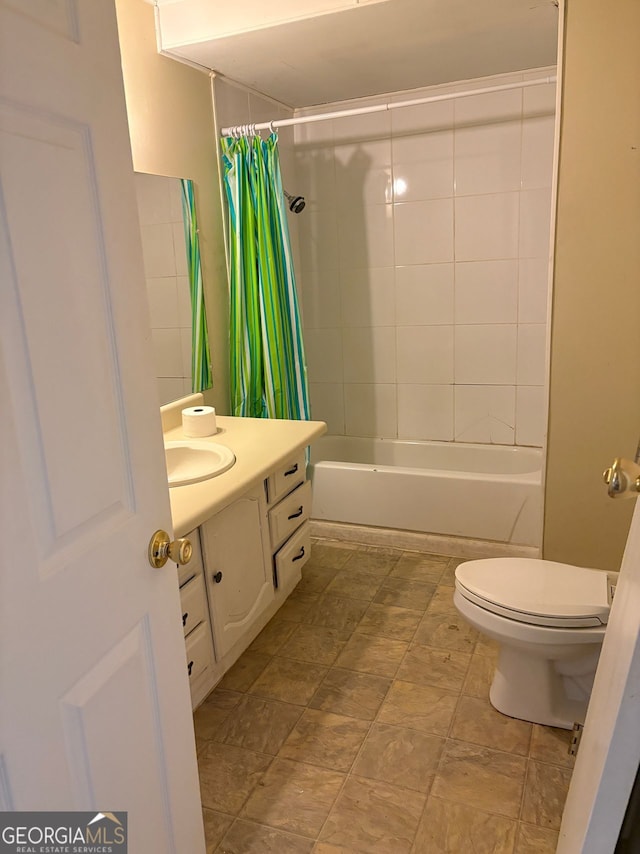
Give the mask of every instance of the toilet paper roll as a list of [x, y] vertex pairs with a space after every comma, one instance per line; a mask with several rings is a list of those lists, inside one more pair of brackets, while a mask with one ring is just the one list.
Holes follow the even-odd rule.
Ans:
[[191, 438], [200, 438], [214, 435], [217, 431], [215, 407], [207, 406], [198, 406], [182, 409], [182, 429], [185, 436]]

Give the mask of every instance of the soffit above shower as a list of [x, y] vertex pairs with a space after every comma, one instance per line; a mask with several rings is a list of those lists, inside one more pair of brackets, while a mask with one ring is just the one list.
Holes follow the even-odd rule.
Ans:
[[225, 4], [215, 0], [156, 0], [159, 48], [166, 55], [207, 68], [261, 92], [289, 106], [303, 107], [556, 64], [558, 11], [554, 0], [278, 0], [269, 4], [255, 0]]

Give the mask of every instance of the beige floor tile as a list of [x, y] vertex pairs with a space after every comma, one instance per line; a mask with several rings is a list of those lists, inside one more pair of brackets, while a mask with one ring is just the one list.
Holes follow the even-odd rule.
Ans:
[[313, 596], [321, 594], [333, 579], [339, 570], [335, 568], [319, 565], [314, 562], [312, 557], [302, 569], [302, 578], [291, 595], [295, 598], [312, 595]]
[[282, 658], [273, 658], [249, 690], [251, 694], [297, 705], [306, 705], [309, 701], [328, 672], [327, 668], [303, 662]]
[[312, 542], [311, 559], [315, 562], [321, 565], [339, 569], [343, 568], [345, 564], [349, 559], [354, 551], [360, 548], [355, 544], [336, 541], [325, 540]]
[[205, 701], [195, 712], [193, 717], [196, 739], [201, 740], [214, 739], [220, 727], [229, 714], [238, 704], [243, 697], [242, 693], [215, 688]]
[[413, 610], [425, 611], [434, 593], [435, 585], [396, 577], [387, 577], [372, 601], [377, 603], [397, 606]]
[[370, 728], [370, 722], [319, 710], [307, 709], [304, 713], [280, 750], [279, 757], [312, 764], [339, 771], [349, 771]]
[[533, 724], [530, 758], [547, 763], [572, 768], [575, 763], [575, 757], [569, 755], [568, 751], [571, 741], [572, 731]]
[[495, 661], [497, 659], [499, 651], [499, 644], [492, 639], [480, 633], [479, 632], [477, 643], [474, 651], [478, 654], [490, 657]]
[[444, 614], [425, 614], [415, 634], [413, 642], [432, 647], [472, 653], [479, 633], [472, 627], [460, 615]]
[[430, 797], [421, 820], [412, 850], [412, 854], [472, 854], [513, 854], [518, 824], [513, 820], [499, 816], [489, 814], [471, 807]]
[[296, 627], [294, 632], [280, 650], [280, 656], [327, 666], [332, 665], [343, 648], [350, 636], [349, 632], [312, 625], [303, 624]]
[[430, 647], [415, 645], [409, 649], [397, 673], [397, 678], [403, 681], [443, 688], [453, 691], [460, 692], [471, 658], [470, 654], [436, 649]]
[[389, 637], [404, 641], [410, 641], [413, 637], [417, 627], [423, 615], [421, 611], [417, 611], [390, 605], [371, 603], [357, 627], [355, 632], [371, 635]]
[[242, 747], [259, 752], [273, 755], [277, 754], [282, 745], [302, 714], [302, 710], [300, 706], [266, 700], [249, 694], [243, 696], [242, 700], [220, 727], [215, 740], [238, 747]]
[[217, 854], [310, 854], [315, 844], [314, 840], [276, 830], [252, 822], [238, 819], [226, 835], [219, 849]]
[[447, 586], [454, 587], [455, 585], [455, 571], [458, 565], [468, 560], [464, 558], [450, 558], [448, 565], [441, 579], [440, 584]]
[[361, 751], [352, 770], [352, 774], [425, 793], [431, 788], [444, 743], [442, 738], [411, 729], [381, 724], [374, 724], [365, 740]]
[[528, 756], [531, 738], [532, 724], [503, 715], [492, 707], [488, 700], [462, 696], [456, 711], [450, 735], [455, 739], [524, 756]]
[[352, 570], [349, 563], [346, 568], [338, 573], [325, 590], [328, 595], [340, 596], [370, 602], [380, 588], [383, 579], [378, 575], [363, 571]]
[[361, 854], [362, 849], [349, 848], [342, 846], [338, 846], [320, 842], [318, 842], [313, 849], [313, 854]]
[[219, 684], [219, 688], [244, 692], [252, 685], [271, 660], [271, 656], [261, 653], [246, 651], [224, 676]]
[[213, 854], [219, 843], [235, 819], [231, 816], [225, 815], [209, 809], [203, 808], [203, 819], [205, 834], [206, 850], [206, 854]]
[[[349, 778], [346, 783], [320, 835], [320, 840], [333, 846], [338, 846], [337, 850], [364, 852], [368, 854], [408, 854], [425, 802], [425, 795], [386, 784], [359, 778]], [[330, 847], [325, 853], [333, 852]]]
[[301, 593], [298, 597], [289, 596], [280, 608], [273, 619], [286, 621], [296, 623], [308, 622], [309, 613], [318, 602], [319, 596]]
[[395, 674], [408, 648], [408, 643], [403, 641], [360, 634], [355, 633], [350, 639], [337, 659], [336, 666], [361, 672], [365, 672], [380, 676], [392, 678]]
[[204, 807], [232, 815], [236, 815], [260, 780], [272, 761], [272, 757], [253, 752], [245, 749], [210, 741], [200, 754], [198, 761], [200, 777], [201, 800]]
[[526, 760], [517, 756], [466, 743], [450, 740], [446, 744], [443, 755], [432, 790], [433, 796], [451, 800], [478, 809], [510, 818], [518, 818], [525, 776]]
[[311, 624], [347, 631], [353, 631], [360, 621], [368, 606], [368, 602], [329, 595], [324, 595], [319, 601], [315, 609], [311, 620]]
[[295, 625], [285, 621], [271, 620], [254, 640], [248, 648], [250, 652], [256, 652], [265, 654], [271, 656], [275, 655], [295, 630]]
[[495, 671], [495, 661], [491, 657], [478, 654], [474, 652], [463, 686], [463, 694], [488, 700], [489, 692], [492, 683]]
[[453, 602], [453, 587], [440, 584], [436, 588], [427, 608], [427, 614], [450, 614], [457, 615], [459, 614]]
[[380, 576], [385, 576], [389, 574], [396, 565], [402, 554], [401, 550], [371, 547], [360, 547], [352, 553], [344, 568], [350, 571], [356, 571], [360, 570]]
[[515, 850], [515, 854], [555, 854], [558, 842], [558, 832], [556, 831], [520, 823], [518, 837]]
[[391, 680], [376, 676], [347, 670], [342, 670], [334, 667], [329, 672], [309, 704], [311, 708], [320, 709], [361, 719], [370, 721], [374, 719], [384, 699], [391, 684]]
[[449, 558], [443, 556], [405, 552], [391, 572], [391, 576], [434, 584], [438, 584], [449, 562]]
[[379, 712], [378, 722], [399, 725], [424, 732], [442, 736], [447, 736], [456, 707], [458, 694], [439, 688], [395, 680]]
[[522, 813], [522, 820], [527, 823], [554, 830], [559, 830], [566, 797], [571, 777], [571, 770], [541, 763], [530, 759], [527, 775]]
[[251, 819], [259, 823], [305, 836], [317, 837], [341, 788], [345, 778], [343, 774], [314, 766], [283, 759], [275, 759], [268, 772], [262, 779], [260, 786], [256, 788], [242, 810], [242, 817]]

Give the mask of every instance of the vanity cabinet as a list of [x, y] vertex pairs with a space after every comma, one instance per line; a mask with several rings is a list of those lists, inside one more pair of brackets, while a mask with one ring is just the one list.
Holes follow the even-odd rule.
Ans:
[[306, 480], [306, 465], [304, 451], [301, 451], [266, 479], [266, 490], [269, 507], [268, 513], [270, 544], [273, 565], [274, 585], [282, 597], [287, 596], [300, 580], [302, 567], [310, 555], [310, 531], [309, 520], [311, 508], [311, 482]]
[[266, 546], [264, 539], [266, 514], [266, 507], [262, 488], [256, 488], [221, 511], [201, 526], [206, 569], [206, 579], [217, 660], [223, 659], [240, 639], [249, 633], [258, 616], [268, 608], [274, 597], [274, 588], [269, 562], [265, 560]]

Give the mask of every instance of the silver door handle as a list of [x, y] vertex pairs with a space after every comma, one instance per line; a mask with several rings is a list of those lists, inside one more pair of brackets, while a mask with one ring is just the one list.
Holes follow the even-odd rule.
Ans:
[[604, 471], [603, 476], [604, 481], [608, 486], [608, 495], [612, 498], [632, 498], [637, 497], [640, 492], [640, 465], [627, 459], [621, 458], [616, 458], [611, 466]]

